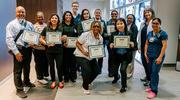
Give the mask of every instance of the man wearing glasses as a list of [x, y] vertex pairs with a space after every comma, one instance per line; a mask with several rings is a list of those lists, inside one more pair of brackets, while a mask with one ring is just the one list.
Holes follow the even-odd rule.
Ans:
[[77, 25], [79, 23], [81, 16], [78, 12], [79, 5], [78, 1], [74, 1], [73, 3], [72, 1], [72, 12], [74, 19], [74, 23]]

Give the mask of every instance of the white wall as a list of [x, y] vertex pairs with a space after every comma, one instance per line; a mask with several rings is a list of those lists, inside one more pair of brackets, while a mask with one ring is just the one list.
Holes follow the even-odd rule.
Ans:
[[[88, 9], [90, 11], [91, 17], [94, 17], [94, 12], [96, 8], [97, 10], [97, 8], [102, 10], [102, 19], [107, 18], [105, 17], [106, 15], [104, 13], [104, 5], [105, 1], [103, 0], [77, 0], [79, 3], [79, 9], [78, 13], [82, 14], [81, 13], [81, 11], [84, 9]], [[71, 6], [71, 5], [74, 0], [63, 0], [63, 12], [68, 11], [72, 11]]]
[[162, 30], [166, 31], [168, 35], [168, 43], [166, 53], [166, 57], [164, 63], [169, 64], [175, 64], [176, 62], [177, 53], [178, 39], [179, 28], [180, 20], [180, 0], [155, 0], [151, 1], [154, 2], [151, 4], [155, 4], [151, 7], [156, 11], [156, 17], [159, 17], [162, 21]]

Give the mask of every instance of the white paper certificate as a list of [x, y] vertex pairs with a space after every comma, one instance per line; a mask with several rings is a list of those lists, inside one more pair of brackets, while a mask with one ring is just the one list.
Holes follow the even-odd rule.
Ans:
[[31, 32], [33, 31], [24, 30], [22, 40], [28, 43], [31, 43], [37, 45], [39, 44], [40, 34], [41, 33]]
[[76, 42], [78, 38], [79, 37], [67, 37], [66, 43], [68, 44], [68, 48], [76, 48]]
[[113, 47], [118, 48], [130, 48], [130, 43], [129, 45], [130, 40], [130, 36], [129, 35], [123, 36], [116, 35], [115, 37], [114, 35], [114, 42], [115, 46]]
[[107, 33], [110, 34], [112, 34], [110, 33], [117, 31], [115, 29], [115, 25], [108, 25], [107, 28]]
[[104, 46], [102, 45], [90, 45], [92, 46], [88, 46], [89, 58], [91, 59], [99, 57], [105, 57], [105, 55]]
[[61, 38], [62, 34], [61, 32], [46, 32], [46, 43], [49, 44], [55, 43], [56, 44], [62, 44]]
[[85, 20], [81, 22], [83, 30], [84, 31], [89, 31], [91, 24], [94, 20], [95, 19], [87, 19], [89, 20]]

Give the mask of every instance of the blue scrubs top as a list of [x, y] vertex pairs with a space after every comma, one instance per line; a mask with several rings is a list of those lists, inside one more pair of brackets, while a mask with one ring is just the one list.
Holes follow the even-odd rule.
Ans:
[[81, 16], [78, 12], [78, 14], [76, 18], [74, 18], [74, 22], [76, 26], [80, 21], [81, 17]]
[[[147, 56], [152, 58], [156, 58], [159, 57], [159, 56], [161, 52], [162, 47], [163, 45], [162, 44], [162, 40], [168, 40], [168, 35], [165, 31], [161, 30], [158, 34], [157, 32], [155, 36], [153, 35], [153, 31], [150, 31], [148, 34], [146, 39], [147, 39], [149, 44], [148, 47]], [[165, 57], [165, 54], [164, 55]]]

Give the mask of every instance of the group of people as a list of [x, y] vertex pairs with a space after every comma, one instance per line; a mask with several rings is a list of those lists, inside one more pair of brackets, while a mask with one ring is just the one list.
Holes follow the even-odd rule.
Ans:
[[[79, 4], [76, 0], [72, 4], [72, 12], [68, 11], [64, 11], [62, 22], [60, 20], [58, 14], [54, 13], [48, 18], [47, 24], [43, 22], [44, 18], [43, 12], [38, 11], [36, 15], [36, 21], [37, 21], [34, 25], [30, 22], [25, 20], [26, 13], [25, 9], [21, 6], [17, 7], [15, 12], [17, 17], [7, 25], [6, 30], [6, 42], [9, 49], [13, 51], [14, 65], [14, 81], [16, 88], [16, 93], [19, 97], [23, 98], [27, 97], [27, 96], [23, 89], [23, 86], [34, 87], [36, 86], [32, 83], [31, 83], [29, 78], [31, 57], [32, 53], [34, 54], [35, 66], [37, 77], [37, 81], [42, 84], [47, 84], [50, 79], [52, 82], [50, 88], [53, 89], [56, 87], [55, 68], [56, 65], [59, 82], [58, 84], [60, 89], [64, 88], [63, 82], [69, 82], [69, 80], [75, 83], [76, 81], [77, 75], [76, 71], [81, 69], [83, 82], [81, 90], [82, 90], [84, 94], [90, 94], [89, 87], [93, 85], [92, 81], [93, 82], [98, 75], [102, 73], [103, 61], [103, 57], [92, 58], [94, 59], [89, 58], [88, 46], [93, 45], [106, 45], [109, 54], [108, 59], [108, 77], [115, 77], [111, 84], [115, 84], [121, 78], [121, 83], [122, 87], [120, 90], [121, 93], [126, 92], [127, 88], [127, 80], [133, 76], [134, 68], [134, 62], [135, 54], [137, 50], [141, 53], [142, 62], [145, 69], [146, 77], [141, 81], [145, 81], [144, 85], [148, 86], [150, 87], [144, 91], [151, 93], [147, 97], [151, 99], [157, 96], [158, 90], [159, 75], [158, 74], [164, 60], [165, 54], [165, 50], [167, 46], [167, 40], [168, 36], [166, 32], [161, 29], [161, 21], [159, 18], [155, 18], [155, 14], [152, 8], [146, 8], [144, 11], [144, 15], [145, 21], [141, 24], [139, 32], [135, 22], [135, 18], [133, 14], [127, 15], [127, 21], [123, 18], [117, 19], [118, 12], [115, 10], [111, 11], [111, 19], [107, 23], [101, 18], [102, 13], [100, 9], [96, 9], [94, 13], [95, 17], [93, 22], [91, 24], [89, 31], [84, 31], [81, 22], [92, 18], [88, 9], [83, 9], [81, 14], [77, 14]], [[25, 42], [21, 39], [22, 35], [24, 29], [31, 31], [41, 33], [40, 41], [39, 45], [35, 45], [30, 43]], [[119, 35], [123, 36], [130, 35], [130, 43], [129, 41], [130, 48], [114, 48], [115, 44], [114, 43], [114, 35]], [[46, 32], [62, 32], [62, 44], [46, 44]], [[66, 41], [68, 37], [78, 37], [78, 40], [76, 42], [76, 48], [68, 48]], [[106, 25], [115, 25], [115, 32], [107, 33]], [[21, 76], [23, 70], [24, 79], [22, 82]], [[120, 66], [120, 74], [117, 72]], [[50, 76], [49, 73], [49, 66], [50, 64]], [[103, 23], [103, 27], [101, 23]]]

